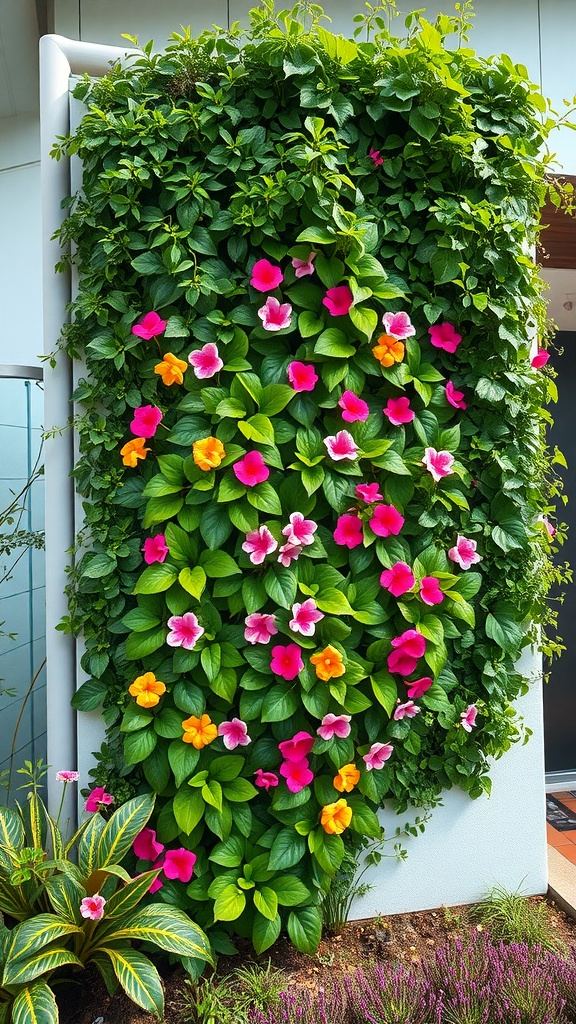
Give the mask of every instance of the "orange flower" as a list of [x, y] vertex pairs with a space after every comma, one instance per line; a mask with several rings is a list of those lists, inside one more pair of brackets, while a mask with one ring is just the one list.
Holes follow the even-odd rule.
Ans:
[[324, 681], [328, 681], [332, 678], [342, 676], [346, 671], [342, 656], [337, 649], [329, 644], [324, 650], [313, 655], [310, 659], [311, 663], [315, 666], [317, 677]]
[[138, 437], [129, 441], [121, 448], [120, 452], [122, 459], [124, 465], [133, 468], [137, 466], [138, 460], [145, 460], [147, 454], [151, 449], [145, 447], [146, 438]]
[[136, 698], [136, 702], [140, 707], [149, 708], [156, 706], [159, 702], [160, 698], [166, 691], [166, 687], [164, 683], [156, 679], [153, 672], [148, 672], [143, 675], [136, 678], [129, 688], [129, 693]]
[[405, 347], [404, 343], [391, 335], [384, 334], [378, 338], [378, 343], [372, 350], [373, 354], [383, 367], [387, 368], [391, 367], [394, 363], [401, 362], [404, 357], [405, 351]]
[[357, 784], [360, 778], [360, 772], [354, 764], [347, 764], [340, 769], [333, 781], [334, 787], [340, 792], [351, 792]]
[[193, 443], [192, 448], [194, 462], [202, 471], [208, 471], [219, 466], [226, 454], [223, 444], [219, 439], [210, 436]]
[[193, 716], [182, 722], [182, 726], [184, 730], [183, 742], [190, 743], [199, 750], [213, 741], [217, 737], [218, 731], [217, 726], [211, 722], [210, 718], [207, 714], [203, 714], [200, 718]]
[[154, 368], [154, 372], [161, 375], [163, 383], [168, 386], [175, 384], [183, 384], [183, 376], [188, 364], [175, 356], [170, 352], [163, 355], [163, 361], [157, 364]]
[[320, 823], [326, 833], [340, 835], [350, 824], [352, 817], [352, 808], [348, 806], [347, 801], [342, 798], [334, 803], [326, 805], [322, 808], [320, 819]]

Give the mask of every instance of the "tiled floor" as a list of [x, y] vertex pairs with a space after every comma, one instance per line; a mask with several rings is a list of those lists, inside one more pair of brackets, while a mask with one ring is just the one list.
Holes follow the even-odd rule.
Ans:
[[[559, 853], [572, 863], [576, 864], [576, 830], [561, 831], [557, 830], [547, 823], [547, 838], [548, 844], [558, 850]], [[576, 799], [572, 792], [557, 792], [550, 794], [558, 800], [569, 810], [576, 815]]]

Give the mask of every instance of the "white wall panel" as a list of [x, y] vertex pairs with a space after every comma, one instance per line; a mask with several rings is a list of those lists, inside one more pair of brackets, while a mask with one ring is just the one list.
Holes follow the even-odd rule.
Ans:
[[2, 213], [2, 231], [0, 235], [0, 276], [3, 298], [3, 328], [0, 334], [0, 363], [37, 364], [42, 349], [41, 268], [40, 201], [40, 164], [29, 164], [0, 172], [0, 209]]
[[[562, 114], [566, 109], [562, 99], [572, 100], [576, 92], [576, 68], [575, 57], [576, 35], [576, 2], [572, 0], [544, 0], [541, 5], [542, 73], [544, 94], [550, 98], [556, 111]], [[555, 154], [559, 166], [551, 169], [555, 171], [563, 170], [567, 173], [576, 174], [576, 132], [566, 127], [552, 133], [549, 144], [551, 152]]]
[[181, 26], [191, 26], [193, 34], [197, 35], [215, 23], [226, 28], [227, 22], [227, 0], [172, 0], [162, 3], [157, 0], [90, 0], [81, 0], [80, 8], [81, 18], [81, 39], [116, 45], [123, 45], [122, 33], [138, 36], [141, 44], [153, 38], [156, 49], [164, 48], [172, 31], [180, 31]]

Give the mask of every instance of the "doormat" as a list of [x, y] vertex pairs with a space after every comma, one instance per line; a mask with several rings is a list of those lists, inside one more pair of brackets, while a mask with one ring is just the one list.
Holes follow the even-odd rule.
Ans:
[[576, 813], [572, 811], [563, 804], [555, 797], [547, 795], [546, 800], [546, 818], [548, 823], [556, 830], [561, 831], [576, 830]]

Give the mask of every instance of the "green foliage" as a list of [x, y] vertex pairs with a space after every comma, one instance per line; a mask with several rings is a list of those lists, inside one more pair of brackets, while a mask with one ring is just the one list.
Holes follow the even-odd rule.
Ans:
[[564, 946], [554, 933], [549, 921], [548, 908], [545, 901], [537, 903], [526, 898], [519, 889], [511, 892], [502, 886], [496, 885], [489, 892], [483, 901], [473, 907], [473, 917], [490, 929], [496, 939], [500, 939], [508, 943], [524, 943], [530, 946], [537, 946], [552, 952], [561, 952]]
[[[343, 862], [342, 835], [324, 830], [321, 809], [344, 800], [345, 826], [360, 837], [381, 838], [376, 812], [384, 799], [431, 806], [444, 788], [458, 785], [475, 798], [489, 791], [488, 764], [523, 736], [511, 703], [528, 685], [515, 668], [521, 651], [551, 619], [546, 603], [553, 547], [542, 520], [558, 487], [544, 441], [545, 404], [556, 395], [550, 373], [529, 365], [535, 327], [545, 321], [536, 268], [529, 257], [546, 188], [541, 150], [552, 124], [538, 90], [507, 57], [484, 60], [446, 43], [466, 36], [470, 11], [432, 23], [411, 14], [405, 41], [390, 36], [393, 3], [368, 8], [363, 43], [337, 38], [324, 29], [314, 4], [301, 21], [267, 3], [252, 13], [252, 30], [175, 35], [165, 54], [153, 55], [151, 45], [98, 82], [82, 81], [75, 90], [88, 112], [63, 150], [82, 159], [84, 180], [61, 231], [62, 243], [73, 241], [80, 285], [64, 344], [68, 352], [86, 358], [86, 375], [76, 386], [80, 455], [74, 478], [85, 503], [84, 553], [71, 572], [69, 628], [84, 635], [87, 680], [74, 699], [80, 711], [101, 706], [109, 733], [96, 778], [114, 793], [123, 750], [122, 796], [145, 780], [157, 795], [153, 823], [161, 842], [177, 841], [199, 853], [192, 882], [164, 884], [162, 898], [193, 913], [217, 942], [234, 930], [265, 952], [284, 928], [300, 949], [312, 952], [322, 930], [319, 903]], [[414, 675], [434, 679], [414, 718], [393, 718], [407, 691], [402, 674], [388, 671], [393, 639], [411, 628], [421, 633], [427, 650]], [[292, 793], [282, 778], [269, 791], [251, 784], [257, 770], [279, 773], [279, 744], [303, 730], [316, 740], [308, 756], [315, 783]], [[253, 265], [264, 258], [280, 271], [281, 283], [270, 295], [291, 309], [288, 326], [272, 332], [261, 322], [267, 294], [249, 285]], [[134, 466], [121, 462], [135, 408], [159, 407], [163, 420]], [[384, 314], [407, 309], [416, 333], [397, 344], [397, 362], [375, 359]], [[374, 482], [404, 521], [399, 533], [381, 537], [372, 528], [375, 504], [360, 500], [355, 487]], [[294, 511], [319, 525], [312, 540], [288, 566], [276, 560]], [[192, 613], [202, 630], [188, 648], [166, 644], [169, 619]], [[411, 566], [415, 584], [397, 600], [380, 582], [381, 573], [399, 561]], [[268, 645], [246, 642], [245, 618], [255, 612], [273, 616], [278, 633]], [[324, 616], [310, 637], [290, 629], [294, 605], [312, 598]], [[291, 678], [271, 669], [271, 648], [297, 644], [304, 667]], [[250, 741], [228, 756], [215, 728], [236, 717], [247, 724]], [[351, 716], [350, 737], [325, 741], [316, 736], [321, 718], [333, 713]], [[259, 564], [248, 558], [245, 536], [265, 525], [276, 548]], [[459, 534], [475, 542], [482, 561], [464, 571], [448, 555]], [[454, 454], [453, 472], [436, 482], [422, 461], [430, 447]], [[252, 486], [234, 472], [247, 452], [258, 452], [269, 476]], [[199, 378], [187, 357], [216, 344], [223, 368]], [[344, 422], [339, 401], [348, 390], [369, 403], [368, 419]], [[430, 327], [452, 323], [463, 341], [454, 352], [431, 344]], [[333, 537], [340, 516], [356, 516], [361, 542], [348, 548]], [[324, 442], [346, 428], [358, 457], [332, 459]], [[294, 389], [286, 371], [295, 360], [315, 369], [313, 390]], [[346, 671], [325, 680], [310, 658], [329, 647]], [[381, 410], [397, 398], [409, 398], [414, 420], [394, 426]], [[143, 566], [142, 542], [160, 534], [166, 542], [165, 559]], [[147, 340], [132, 329], [150, 309], [167, 323]], [[334, 316], [325, 301], [327, 290], [344, 286], [352, 306]], [[364, 760], [373, 744], [392, 745], [391, 759], [370, 771]], [[339, 770], [354, 764], [359, 774], [354, 793], [334, 785]], [[439, 604], [423, 603], [420, 582], [432, 575], [441, 591]], [[183, 366], [182, 383], [160, 378], [167, 353]], [[447, 382], [465, 394], [466, 410], [446, 400]], [[296, 277], [293, 263], [313, 255], [313, 273]], [[147, 696], [135, 686], [149, 672], [160, 688]], [[217, 457], [203, 465], [198, 444], [209, 439]], [[467, 732], [461, 718], [473, 704], [478, 720]]]

